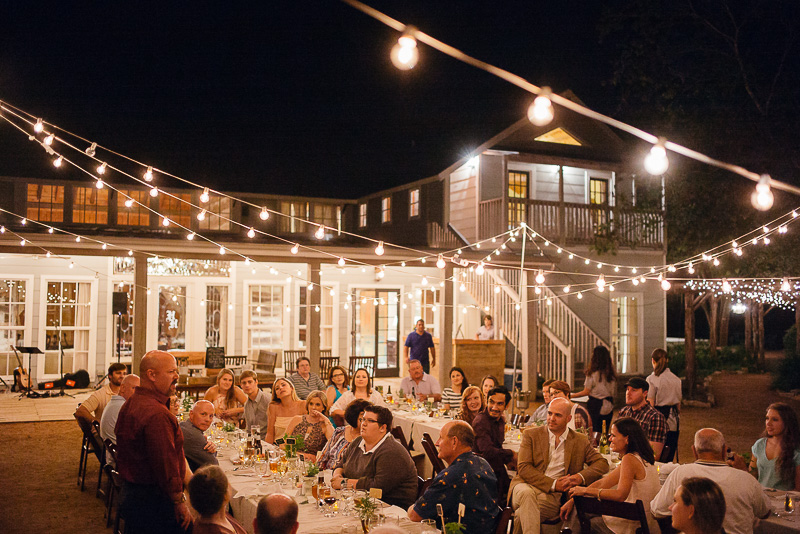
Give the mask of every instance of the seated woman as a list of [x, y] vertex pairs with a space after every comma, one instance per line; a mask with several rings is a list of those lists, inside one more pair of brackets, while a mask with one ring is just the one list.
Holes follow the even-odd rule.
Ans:
[[206, 392], [203, 399], [212, 402], [215, 408], [215, 415], [219, 418], [226, 422], [232, 422], [237, 424], [241, 418], [247, 398], [244, 392], [239, 387], [234, 385], [234, 373], [229, 369], [223, 369], [217, 374], [216, 385], [210, 387]]
[[778, 402], [770, 405], [767, 409], [764, 434], [752, 447], [752, 457], [750, 468], [756, 471], [758, 480], [762, 486], [785, 491], [790, 490], [800, 490], [800, 471], [797, 467], [800, 463], [800, 428], [797, 417], [793, 409], [786, 403]]
[[326, 388], [327, 404], [328, 407], [332, 407], [337, 400], [346, 392], [349, 391], [349, 378], [346, 369], [342, 366], [333, 366], [328, 375], [328, 387]]
[[281, 437], [285, 434], [286, 429], [291, 421], [296, 416], [306, 414], [306, 407], [305, 402], [299, 399], [295, 391], [293, 383], [289, 380], [285, 378], [278, 378], [273, 385], [273, 393], [271, 401], [268, 408], [268, 425], [265, 440], [268, 443], [273, 444], [276, 438]]
[[[573, 403], [572, 412], [571, 411], [572, 418], [568, 425], [568, 427], [574, 430], [578, 430], [588, 434], [592, 432], [592, 421], [588, 411], [584, 407], [577, 403]], [[556, 380], [550, 384], [550, 394], [551, 400], [558, 397], [562, 397], [569, 400], [571, 389], [568, 383]]]
[[343, 417], [345, 409], [353, 400], [358, 399], [368, 400], [371, 404], [385, 406], [385, 403], [382, 396], [378, 391], [373, 389], [371, 385], [372, 380], [367, 370], [363, 368], [359, 368], [353, 376], [353, 386], [350, 391], [344, 392], [331, 408], [331, 415]]
[[[612, 424], [610, 433], [611, 449], [621, 457], [620, 466], [605, 477], [587, 487], [579, 486], [570, 489], [570, 496], [587, 496], [603, 500], [631, 502], [642, 501], [648, 518], [648, 525], [651, 532], [656, 533], [660, 532], [658, 525], [650, 511], [650, 503], [660, 490], [660, 483], [653, 451], [640, 424], [631, 418], [620, 418]], [[592, 531], [611, 532], [617, 534], [635, 534], [639, 522], [614, 517], [605, 516], [592, 518]], [[561, 519], [565, 521], [575, 505], [571, 498], [561, 509]]]
[[317, 463], [320, 470], [331, 469], [333, 470], [342, 457], [348, 445], [360, 436], [360, 429], [361, 415], [365, 408], [370, 405], [369, 401], [362, 399], [356, 399], [347, 406], [344, 412], [344, 418], [345, 424], [336, 428], [325, 446]]
[[486, 402], [483, 394], [479, 387], [475, 386], [469, 386], [464, 391], [459, 412], [457, 418], [466, 422], [471, 425], [476, 416], [486, 408]]
[[228, 480], [221, 468], [215, 465], [208, 465], [197, 470], [189, 481], [187, 488], [190, 502], [192, 507], [199, 515], [194, 521], [192, 530], [193, 534], [246, 534], [246, 530], [231, 516], [226, 513], [230, 497]]
[[480, 387], [485, 399], [487, 397], [489, 391], [495, 387], [501, 385], [497, 378], [492, 375], [487, 375], [481, 380]]
[[719, 534], [723, 532], [723, 523], [726, 512], [726, 501], [721, 489], [716, 483], [706, 478], [692, 477], [684, 480], [675, 492], [673, 504], [669, 507], [672, 513], [672, 527], [685, 534]]
[[313, 391], [308, 396], [305, 402], [307, 414], [293, 417], [286, 429], [286, 435], [304, 435], [304, 446], [300, 451], [309, 461], [316, 461], [318, 452], [322, 450], [333, 434], [334, 430], [333, 425], [326, 415], [327, 409], [327, 399], [323, 391]]
[[470, 386], [463, 370], [458, 367], [452, 367], [449, 374], [450, 376], [451, 386], [444, 388], [442, 395], [442, 402], [447, 410], [448, 409], [458, 407], [461, 403], [463, 393], [465, 389]]

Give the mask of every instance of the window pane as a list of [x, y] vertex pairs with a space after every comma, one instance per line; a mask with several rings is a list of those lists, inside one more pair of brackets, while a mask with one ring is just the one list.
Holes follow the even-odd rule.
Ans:
[[95, 187], [74, 187], [73, 214], [73, 222], [77, 223], [94, 224], [108, 224], [108, 197], [109, 193], [108, 189], [98, 189]]
[[185, 335], [186, 291], [186, 286], [159, 286], [159, 312], [158, 321], [159, 329], [158, 346], [159, 350], [186, 349]]
[[162, 194], [158, 195], [159, 212], [171, 220], [184, 227], [191, 227], [191, 195], [187, 193], [183, 194], [177, 193], [173, 193], [170, 195]]
[[232, 203], [231, 198], [212, 195], [209, 195], [209, 201], [202, 206], [207, 212], [204, 219], [198, 221], [198, 228], [202, 230], [208, 230], [229, 231], [231, 228], [230, 218], [231, 220], [231, 207]]
[[46, 185], [28, 184], [27, 197], [27, 205], [26, 216], [33, 220], [44, 222], [63, 222], [64, 194], [64, 186]]
[[[117, 215], [117, 224], [121, 225], [140, 226], [149, 226], [150, 222], [150, 213], [146, 208], [149, 204], [149, 191], [127, 190], [120, 190], [117, 199], [117, 204], [118, 208]], [[125, 204], [132, 200], [130, 207]]]

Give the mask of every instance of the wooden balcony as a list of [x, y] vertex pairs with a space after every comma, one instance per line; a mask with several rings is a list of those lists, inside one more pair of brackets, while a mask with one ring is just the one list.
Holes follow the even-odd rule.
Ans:
[[503, 198], [481, 202], [479, 206], [479, 239], [489, 238], [518, 225], [524, 221], [535, 231], [562, 245], [578, 244], [589, 245], [597, 244], [598, 240], [612, 241], [619, 247], [664, 249], [664, 215], [660, 210], [645, 210], [587, 204], [565, 203], [526, 199], [508, 199], [507, 208], [503, 208]]

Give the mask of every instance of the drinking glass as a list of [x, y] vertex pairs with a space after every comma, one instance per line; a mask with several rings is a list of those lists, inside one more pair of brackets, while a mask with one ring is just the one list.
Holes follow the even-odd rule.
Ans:
[[260, 479], [258, 485], [263, 485], [263, 478], [268, 474], [269, 468], [266, 460], [262, 457], [257, 457], [254, 463], [254, 470], [256, 474]]
[[422, 533], [434, 533], [438, 532], [436, 525], [436, 521], [432, 519], [425, 519], [421, 521], [422, 525]]
[[272, 473], [277, 475], [280, 461], [279, 456], [279, 452], [275, 450], [270, 450], [268, 454], [269, 468]]
[[349, 515], [354, 510], [354, 506], [355, 490], [348, 487], [346, 487], [341, 490], [340, 495], [340, 512], [344, 515]]
[[261, 427], [258, 425], [252, 425], [250, 431], [251, 435], [255, 436], [258, 439], [260, 439], [260, 435]]
[[337, 514], [337, 510], [334, 506], [338, 499], [336, 492], [329, 488], [327, 495], [324, 496], [323, 501], [325, 505], [323, 515], [326, 517], [333, 517]]
[[323, 484], [318, 486], [317, 490], [318, 504], [321, 509], [324, 506], [325, 502], [324, 502], [326, 498], [330, 495], [331, 491], [331, 487], [325, 484]]

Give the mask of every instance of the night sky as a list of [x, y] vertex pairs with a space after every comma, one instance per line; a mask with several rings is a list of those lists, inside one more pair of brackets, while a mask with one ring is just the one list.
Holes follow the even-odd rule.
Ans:
[[[7, 2], [0, 18], [0, 99], [107, 147], [199, 183], [223, 190], [351, 198], [433, 175], [523, 116], [532, 97], [516, 87], [421, 45], [419, 65], [405, 73], [393, 68], [388, 55], [399, 34], [339, 1], [193, 2], [167, 0], [159, 2]], [[597, 22], [601, 14], [600, 2], [514, 2], [371, 0], [370, 5], [474, 56], [558, 91], [571, 89], [590, 106], [608, 113], [613, 107], [604, 82], [611, 77], [610, 62], [598, 44]], [[42, 150], [5, 124], [0, 124], [0, 176], [62, 177], [69, 173], [55, 170]]]

